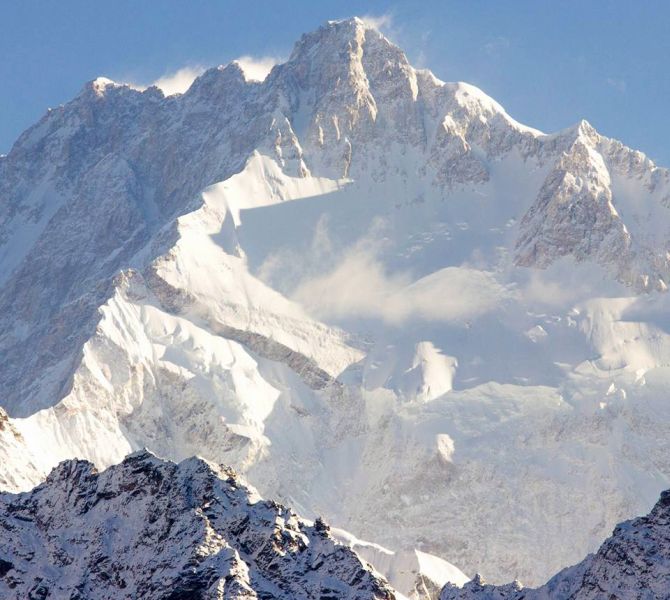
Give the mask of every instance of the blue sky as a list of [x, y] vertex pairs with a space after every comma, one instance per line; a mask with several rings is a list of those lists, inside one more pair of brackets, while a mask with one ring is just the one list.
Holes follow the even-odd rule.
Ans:
[[355, 2], [344, 0], [261, 1], [169, 0], [62, 1], [0, 0], [0, 152], [7, 152], [20, 132], [41, 117], [48, 108], [72, 99], [84, 82], [102, 74], [116, 80], [148, 83], [184, 67], [213, 66], [241, 56], [286, 58], [298, 37], [327, 20], [369, 14], [381, 19], [383, 32], [404, 49], [415, 66], [429, 67], [440, 79], [465, 81], [475, 84], [499, 101], [516, 120], [546, 131], [562, 129], [585, 117], [600, 131], [644, 152], [664, 166], [670, 166], [670, 119], [667, 112], [670, 95], [670, 2], [663, 0], [433, 0]]

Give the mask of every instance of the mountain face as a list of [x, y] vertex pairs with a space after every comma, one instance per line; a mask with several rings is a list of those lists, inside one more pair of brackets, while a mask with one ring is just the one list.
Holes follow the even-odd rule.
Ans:
[[479, 577], [468, 583], [461, 589], [452, 585], [445, 586], [439, 600], [593, 600], [605, 598], [626, 600], [667, 598], [670, 590], [670, 492], [665, 490], [649, 515], [620, 524], [598, 550], [578, 564], [563, 570], [538, 589], [524, 589], [518, 582], [501, 586], [485, 585]]
[[310, 525], [292, 511], [272, 501], [264, 501], [230, 470], [222, 470], [200, 459], [190, 459], [177, 465], [156, 458], [145, 451], [127, 457], [122, 463], [99, 474], [90, 462], [73, 460], [61, 463], [38, 488], [25, 494], [0, 494], [0, 593], [3, 598], [106, 599], [252, 599], [269, 598], [293, 600], [310, 598], [389, 600], [396, 599], [395, 591], [350, 549], [335, 542], [322, 520]]
[[641, 154], [597, 133], [586, 121], [552, 135], [521, 125], [481, 91], [464, 83], [443, 83], [427, 71], [412, 68], [402, 51], [357, 18], [328, 24], [298, 41], [287, 63], [277, 65], [263, 82], [248, 81], [237, 62], [207, 71], [184, 94], [165, 97], [156, 87], [141, 91], [101, 78], [89, 83], [73, 101], [54, 109], [21, 136], [0, 163], [0, 485], [9, 491], [30, 490], [60, 461], [83, 456], [102, 469], [143, 447], [177, 461], [196, 454], [237, 469], [267, 497], [275, 497], [406, 557], [437, 555], [495, 582], [518, 578], [534, 586], [599, 546], [617, 522], [647, 511], [660, 491], [670, 486], [669, 330], [667, 293], [670, 174]]

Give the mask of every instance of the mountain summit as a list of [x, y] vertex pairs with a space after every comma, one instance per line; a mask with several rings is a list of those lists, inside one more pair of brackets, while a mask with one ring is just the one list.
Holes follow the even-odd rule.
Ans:
[[670, 174], [639, 153], [597, 133], [587, 122], [549, 135], [518, 123], [481, 90], [464, 83], [446, 83], [410, 65], [402, 51], [359, 19], [329, 23], [299, 40], [287, 63], [275, 66], [263, 82], [248, 81], [236, 62], [207, 70], [182, 94], [166, 96], [156, 87], [141, 91], [101, 78], [89, 82], [73, 101], [51, 110], [0, 159], [0, 403], [0, 481], [7, 490], [25, 490], [42, 480], [59, 461], [83, 456], [103, 469], [143, 446], [176, 461], [195, 455], [235, 467], [262, 492], [399, 552], [437, 554], [497, 582], [518, 577], [533, 585], [597, 547], [617, 522], [646, 511], [662, 489], [670, 485], [670, 413], [666, 405], [670, 343], [667, 322], [669, 268]]

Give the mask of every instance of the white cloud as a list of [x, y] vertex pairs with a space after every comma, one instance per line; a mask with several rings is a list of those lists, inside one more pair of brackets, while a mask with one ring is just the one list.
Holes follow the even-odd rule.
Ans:
[[393, 16], [390, 14], [384, 14], [380, 15], [364, 15], [359, 18], [368, 26], [378, 30], [388, 29], [392, 29], [393, 25]]
[[484, 47], [485, 52], [490, 56], [495, 57], [500, 56], [504, 51], [510, 47], [510, 43], [509, 39], [503, 36], [499, 36], [493, 39], [492, 39], [485, 44]]
[[167, 74], [154, 81], [151, 85], [156, 86], [161, 89], [166, 96], [185, 92], [190, 86], [196, 78], [204, 72], [204, 68], [199, 66], [186, 66], [172, 73]]
[[609, 278], [604, 268], [595, 263], [587, 262], [578, 262], [569, 255], [556, 261], [545, 269], [525, 269], [517, 272], [523, 279], [518, 279], [520, 295], [528, 304], [535, 306], [540, 306], [554, 310], [570, 308], [597, 296], [625, 296], [630, 292], [625, 286]]
[[312, 315], [320, 320], [370, 319], [379, 320], [394, 325], [413, 320], [454, 322], [472, 320], [507, 302], [515, 294], [514, 290], [499, 283], [490, 273], [470, 267], [446, 267], [417, 280], [409, 271], [389, 272], [382, 258], [388, 252], [388, 222], [380, 218], [372, 221], [365, 236], [353, 242], [348, 251], [330, 237], [329, 218], [324, 215], [319, 219], [311, 242], [300, 251], [278, 249], [261, 264], [257, 272], [262, 280], [280, 290], [303, 307]]
[[324, 320], [354, 318], [377, 318], [392, 324], [397, 324], [413, 319], [432, 321], [463, 321], [475, 318], [492, 310], [510, 296], [510, 291], [499, 283], [488, 273], [474, 269], [462, 267], [452, 267], [444, 268], [412, 283], [408, 273], [387, 274], [383, 266], [369, 250], [360, 248], [348, 254], [340, 264], [327, 274], [305, 280], [294, 290], [292, 297], [316, 317]]
[[244, 55], [235, 60], [244, 71], [245, 77], [248, 81], [263, 81], [271, 71], [272, 67], [280, 61], [275, 57], [266, 56], [257, 58], [248, 55]]
[[382, 311], [389, 308], [388, 299], [411, 282], [405, 275], [388, 276], [381, 265], [368, 252], [351, 252], [336, 268], [329, 273], [303, 281], [293, 293], [293, 297], [310, 312], [321, 319], [335, 318], [381, 316]]
[[[143, 83], [127, 82], [130, 86], [141, 91], [151, 86], [155, 86], [161, 89], [166, 96], [182, 93], [186, 92], [196, 78], [205, 71], [205, 67], [189, 65], [172, 72], [164, 75], [149, 84]], [[263, 81], [271, 69], [278, 62], [277, 58], [268, 56], [257, 58], [246, 55], [236, 59], [236, 60], [244, 72], [246, 79], [250, 80]]]

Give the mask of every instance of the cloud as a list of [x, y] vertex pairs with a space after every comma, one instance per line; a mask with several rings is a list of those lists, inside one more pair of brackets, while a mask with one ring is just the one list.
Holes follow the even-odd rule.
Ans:
[[557, 260], [545, 269], [525, 269], [517, 271], [519, 292], [524, 301], [533, 306], [539, 306], [555, 310], [570, 308], [597, 296], [626, 296], [629, 292], [625, 286], [611, 279], [604, 268], [595, 263], [587, 262], [578, 262], [570, 256], [566, 256]]
[[327, 274], [303, 281], [291, 295], [310, 312], [321, 319], [383, 316], [382, 312], [389, 307], [387, 300], [410, 283], [409, 278], [404, 275], [388, 276], [378, 261], [369, 253], [353, 251], [336, 267]]
[[199, 66], [186, 66], [172, 73], [164, 75], [149, 85], [156, 86], [161, 89], [166, 96], [185, 92], [190, 86], [196, 78], [204, 72], [204, 68]]
[[271, 71], [272, 67], [280, 62], [278, 58], [268, 56], [256, 58], [248, 55], [244, 55], [236, 59], [236, 61], [244, 71], [245, 77], [248, 81], [263, 81]]
[[454, 322], [473, 319], [492, 310], [511, 295], [509, 290], [497, 282], [489, 273], [465, 267], [446, 267], [414, 282], [408, 273], [388, 274], [381, 263], [369, 249], [358, 248], [352, 251], [329, 273], [309, 279], [300, 283], [291, 296], [316, 317], [324, 320], [354, 318], [368, 318], [379, 319], [396, 325], [411, 319]]
[[490, 273], [470, 267], [446, 267], [417, 280], [409, 271], [389, 272], [382, 259], [392, 248], [389, 244], [389, 224], [385, 218], [373, 219], [365, 235], [345, 250], [341, 241], [331, 239], [329, 218], [325, 215], [318, 220], [312, 240], [299, 250], [278, 249], [262, 263], [257, 271], [260, 278], [304, 307], [306, 311], [318, 319], [329, 321], [352, 319], [373, 319], [396, 325], [410, 320], [460, 322], [474, 319], [507, 302], [515, 292], [497, 281]]
[[500, 55], [503, 51], [510, 47], [510, 43], [509, 39], [503, 36], [499, 36], [487, 42], [484, 46], [484, 49], [487, 54], [492, 57], [496, 57]]
[[383, 14], [379, 15], [364, 15], [359, 18], [368, 26], [381, 31], [384, 30], [389, 30], [393, 28], [393, 16], [390, 14]]
[[607, 84], [618, 92], [622, 93], [626, 92], [627, 88], [627, 84], [625, 80], [616, 78], [607, 78]]
[[[181, 68], [175, 71], [164, 75], [150, 83], [137, 83], [130, 81], [126, 82], [133, 88], [142, 91], [151, 86], [155, 86], [161, 89], [166, 96], [168, 96], [187, 91], [195, 79], [205, 71], [204, 67], [197, 65], [189, 65]], [[246, 55], [236, 59], [243, 71], [247, 80], [263, 81], [273, 66], [279, 62], [277, 58], [268, 56], [257, 58]]]

